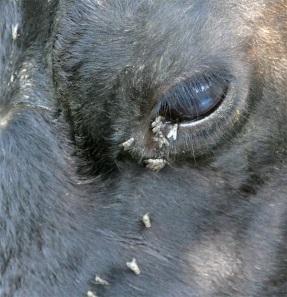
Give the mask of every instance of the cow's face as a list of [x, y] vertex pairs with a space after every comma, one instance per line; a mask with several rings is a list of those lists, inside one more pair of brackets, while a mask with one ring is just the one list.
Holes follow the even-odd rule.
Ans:
[[[110, 245], [114, 252], [122, 251], [119, 263], [123, 263], [125, 258], [135, 254], [143, 270], [142, 277], [135, 278], [127, 271], [117, 274], [119, 265], [112, 263], [108, 275], [114, 283], [103, 292], [104, 296], [116, 296], [119, 291], [128, 296], [262, 296], [270, 289], [270, 296], [279, 295], [283, 281], [280, 275], [285, 268], [278, 267], [278, 260], [283, 253], [285, 204], [284, 166], [286, 149], [286, 39], [286, 1], [160, 1], [90, 1], [63, 4], [65, 12], [58, 25], [59, 34], [56, 39], [54, 61], [59, 97], [68, 113], [77, 144], [94, 165], [89, 173], [99, 172], [116, 164], [120, 169], [107, 194], [109, 207], [97, 210], [97, 218], [103, 217], [103, 229], [114, 232]], [[153, 221], [151, 232], [146, 233], [139, 226], [141, 215], [149, 212]], [[163, 170], [156, 174], [147, 169]], [[113, 220], [105, 220], [112, 214]], [[149, 169], [141, 168], [144, 163]]]

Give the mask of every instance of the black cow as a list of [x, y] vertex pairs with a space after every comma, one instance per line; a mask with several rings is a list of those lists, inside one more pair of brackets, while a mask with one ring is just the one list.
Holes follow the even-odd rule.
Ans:
[[286, 167], [287, 137], [287, 0], [270, 1], [140, 0], [9, 0], [0, 2], [0, 278], [0, 297], [94, 297], [162, 297], [285, 296], [287, 292], [286, 224], [287, 204]]

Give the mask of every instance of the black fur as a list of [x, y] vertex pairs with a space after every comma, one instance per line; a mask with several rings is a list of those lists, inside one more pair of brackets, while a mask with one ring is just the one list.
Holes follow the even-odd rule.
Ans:
[[[287, 4], [286, 0], [272, 1], [238, 1], [76, 0], [10, 0], [0, 2], [0, 292], [0, 297], [45, 297], [86, 296], [89, 290], [99, 297], [148, 296], [152, 297], [229, 296], [285, 296], [287, 291], [286, 232], [286, 150]], [[207, 118], [188, 128], [180, 128], [177, 140], [160, 149], [153, 140], [150, 124], [158, 114], [157, 107], [173, 87], [200, 75], [214, 75], [225, 78], [230, 84], [222, 106]], [[142, 165], [147, 158], [160, 158], [168, 160], [168, 166], [158, 173], [151, 172]], [[142, 274], [137, 276], [125, 266], [133, 258], [137, 259]], [[152, 226], [149, 230], [144, 228], [140, 218], [147, 213], [151, 214]], [[129, 152], [123, 152], [120, 144], [132, 137], [136, 140]], [[94, 279], [96, 275], [108, 281], [108, 286], [96, 284]]]

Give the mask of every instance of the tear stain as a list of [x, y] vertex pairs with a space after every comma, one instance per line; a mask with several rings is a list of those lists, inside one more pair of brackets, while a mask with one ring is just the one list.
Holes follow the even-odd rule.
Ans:
[[96, 3], [98, 6], [103, 7], [104, 7], [105, 1], [103, 0], [97, 0]]
[[146, 168], [147, 168], [153, 171], [158, 172], [164, 168], [166, 166], [167, 162], [166, 160], [161, 158], [162, 159], [148, 159], [143, 162], [146, 164]]
[[94, 292], [90, 291], [88, 291], [86, 295], [88, 296], [86, 297], [98, 297]]
[[122, 146], [125, 152], [126, 151], [130, 149], [133, 144], [134, 144], [135, 140], [134, 138], [130, 138], [130, 139], [121, 144], [121, 148]]
[[97, 275], [96, 274], [95, 281], [96, 285], [100, 285], [107, 286], [109, 285], [109, 282], [103, 279]]
[[131, 262], [127, 262], [126, 264], [127, 266], [134, 274], [139, 275], [140, 275], [141, 272], [139, 267], [135, 258], [133, 258]]
[[18, 30], [19, 24], [18, 23], [14, 25], [12, 25], [12, 39], [15, 41], [17, 39], [18, 35]]
[[153, 140], [158, 143], [160, 149], [164, 146], [169, 146], [169, 142], [167, 138], [165, 136], [162, 131], [166, 125], [163, 123], [164, 119], [162, 116], [158, 116], [152, 123], [151, 125], [152, 131], [154, 135]]
[[171, 139], [175, 141], [177, 140], [178, 132], [179, 125], [177, 124], [173, 124], [175, 125], [171, 125], [170, 128], [170, 129], [167, 136], [168, 139]]
[[147, 229], [151, 228], [151, 221], [149, 213], [147, 213], [142, 217], [142, 221], [144, 225]]
[[0, 128], [6, 128], [11, 120], [12, 120], [13, 112], [11, 110], [6, 113], [6, 114], [2, 116], [1, 111], [2, 111], [0, 108]]

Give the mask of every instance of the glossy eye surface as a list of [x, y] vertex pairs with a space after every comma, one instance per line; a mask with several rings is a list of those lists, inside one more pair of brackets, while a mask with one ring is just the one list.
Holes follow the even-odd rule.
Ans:
[[160, 100], [157, 110], [158, 115], [163, 116], [167, 122], [178, 122], [176, 123], [196, 121], [208, 116], [218, 108], [226, 96], [229, 85], [229, 80], [213, 75], [203, 75], [203, 76], [181, 81], [169, 90]]

